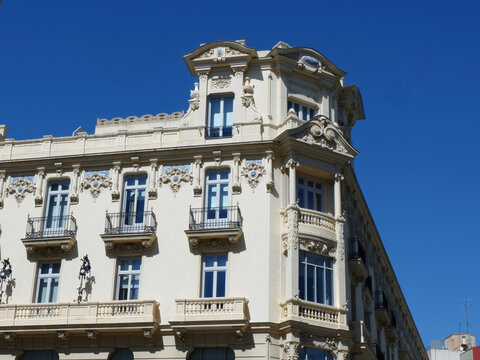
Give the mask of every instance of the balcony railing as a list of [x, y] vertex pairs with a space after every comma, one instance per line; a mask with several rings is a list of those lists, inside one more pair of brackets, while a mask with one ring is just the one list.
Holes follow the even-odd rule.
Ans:
[[376, 291], [375, 292], [375, 309], [377, 309], [386, 310], [388, 313], [389, 307], [388, 300], [382, 290], [378, 290]]
[[327, 305], [309, 302], [298, 299], [289, 299], [282, 306], [283, 314], [283, 318], [294, 317], [298, 317], [306, 320], [319, 321], [326, 323], [346, 325], [346, 314], [347, 310], [340, 309]]
[[157, 228], [157, 223], [155, 215], [152, 211], [145, 211], [143, 212], [132, 212], [110, 213], [106, 213], [105, 230], [105, 234], [111, 235], [116, 234], [124, 234], [147, 233], [155, 233]]
[[64, 216], [27, 218], [26, 239], [37, 239], [61, 237], [75, 237], [77, 232], [77, 226], [76, 219], [70, 215]]
[[242, 218], [240, 210], [238, 206], [230, 206], [228, 207], [204, 208], [191, 208], [190, 211], [189, 230], [219, 229], [233, 229], [242, 227]]
[[231, 126], [220, 126], [218, 127], [207, 127], [206, 130], [206, 138], [214, 138], [229, 137], [233, 136], [233, 127]]
[[361, 259], [366, 265], [366, 259], [365, 252], [363, 246], [359, 240], [359, 239], [355, 237], [356, 238], [351, 238], [349, 243], [350, 245], [349, 259]]
[[331, 232], [335, 232], [335, 219], [331, 216], [317, 211], [304, 208], [301, 208], [298, 220], [300, 224], [312, 225], [313, 226], [318, 227]]

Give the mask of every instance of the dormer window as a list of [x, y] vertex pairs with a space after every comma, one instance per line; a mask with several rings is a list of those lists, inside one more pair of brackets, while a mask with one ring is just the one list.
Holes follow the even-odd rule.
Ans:
[[303, 104], [296, 102], [292, 101], [288, 101], [288, 107], [287, 111], [292, 108], [294, 109], [297, 114], [297, 118], [307, 121], [313, 119], [316, 114], [316, 110], [313, 108]]
[[219, 96], [209, 98], [208, 111], [208, 119], [206, 136], [207, 138], [230, 137], [233, 135], [233, 104], [234, 96]]

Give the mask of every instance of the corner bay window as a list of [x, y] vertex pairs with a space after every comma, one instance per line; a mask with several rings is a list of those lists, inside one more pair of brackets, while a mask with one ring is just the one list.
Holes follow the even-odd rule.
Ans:
[[36, 298], [36, 303], [47, 303], [56, 302], [57, 298], [59, 282], [60, 272], [60, 262], [43, 262], [39, 264], [37, 277]]
[[316, 114], [316, 110], [311, 107], [292, 101], [288, 101], [288, 107], [287, 112], [292, 108], [294, 109], [297, 114], [298, 118], [303, 120], [308, 121], [314, 118]]
[[333, 262], [331, 258], [302, 251], [300, 252], [299, 273], [299, 295], [300, 299], [328, 305], [333, 305]]
[[202, 297], [208, 298], [213, 297], [225, 297], [226, 283], [227, 259], [227, 254], [216, 254], [214, 255], [204, 255], [202, 259]]
[[234, 96], [223, 96], [221, 97], [213, 97], [209, 98], [208, 107], [208, 120], [206, 138], [229, 137], [233, 135], [233, 104]]
[[304, 177], [297, 177], [297, 201], [299, 207], [319, 211], [323, 211], [323, 196], [322, 185], [320, 182]]
[[118, 261], [117, 277], [117, 281], [116, 300], [133, 300], [138, 299], [139, 286], [140, 274], [141, 258], [120, 258]]

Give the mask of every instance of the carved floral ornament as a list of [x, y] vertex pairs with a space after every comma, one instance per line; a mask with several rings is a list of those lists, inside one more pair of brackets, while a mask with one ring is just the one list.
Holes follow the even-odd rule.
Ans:
[[248, 161], [247, 159], [246, 165], [242, 168], [241, 172], [241, 176], [244, 176], [252, 189], [255, 189], [259, 182], [259, 178], [264, 175], [265, 175], [266, 171], [260, 160], [253, 160]]
[[33, 177], [12, 177], [12, 182], [7, 188], [6, 195], [14, 195], [18, 203], [21, 203], [25, 197], [26, 193], [35, 193], [36, 188], [33, 182]]
[[190, 172], [190, 165], [173, 165], [171, 166], [165, 166], [163, 173], [160, 177], [160, 181], [159, 184], [169, 184], [173, 192], [176, 194], [181, 187], [182, 182], [191, 184], [193, 181], [193, 177]]
[[213, 59], [214, 62], [222, 62], [226, 61], [226, 58], [231, 56], [235, 56], [242, 55], [242, 52], [239, 51], [230, 47], [216, 47], [218, 48], [213, 48], [208, 50], [196, 58], [199, 59]]
[[300, 241], [301, 248], [310, 252], [316, 253], [324, 256], [328, 256], [333, 258], [335, 261], [335, 257], [336, 249], [334, 245], [329, 245], [317, 240], [309, 240], [301, 238]]
[[215, 89], [224, 89], [229, 87], [231, 83], [231, 77], [229, 76], [227, 77], [218, 77], [212, 78], [211, 83], [211, 87]]
[[106, 188], [104, 189], [110, 188], [111, 190], [112, 182], [109, 178], [109, 171], [103, 172], [98, 172], [92, 172], [86, 173], [85, 178], [80, 185], [81, 191], [85, 190], [89, 190], [93, 198], [96, 199], [101, 192], [101, 188]]

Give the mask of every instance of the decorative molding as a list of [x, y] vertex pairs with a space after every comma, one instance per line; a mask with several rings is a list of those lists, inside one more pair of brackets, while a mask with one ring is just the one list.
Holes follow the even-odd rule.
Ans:
[[193, 60], [212, 60], [215, 62], [225, 62], [227, 57], [243, 55], [245, 54], [241, 52], [240, 51], [227, 46], [228, 47], [219, 47], [210, 49], [200, 55], [196, 58]]
[[304, 345], [309, 345], [319, 349], [333, 352], [338, 349], [339, 345], [339, 341], [336, 337], [331, 337], [319, 336], [305, 333], [301, 333], [301, 340]]
[[170, 183], [170, 186], [174, 194], [178, 192], [181, 187], [181, 183], [183, 182], [192, 184], [193, 180], [193, 177], [190, 172], [190, 165], [172, 165], [168, 166], [164, 166], [163, 173], [160, 177], [160, 184], [165, 184]]
[[194, 84], [194, 90], [192, 90], [190, 91], [190, 95], [191, 99], [188, 100], [188, 101], [190, 105], [190, 109], [193, 111], [195, 111], [199, 109], [200, 101], [200, 97], [199, 84], [200, 83], [196, 82]]
[[266, 171], [263, 165], [261, 165], [261, 160], [256, 160], [258, 161], [251, 161], [250, 163], [246, 163], [247, 165], [243, 167], [241, 171], [241, 175], [244, 176], [252, 189], [255, 189], [259, 182], [261, 176], [265, 175]]
[[333, 245], [324, 243], [324, 242], [317, 240], [310, 240], [302, 238], [300, 238], [299, 242], [301, 247], [306, 250], [310, 252], [313, 252], [324, 256], [335, 257], [336, 247]]
[[231, 78], [230, 76], [228, 77], [220, 77], [212, 78], [211, 81], [211, 87], [214, 89], [224, 89], [228, 88], [231, 84]]
[[87, 175], [82, 182], [80, 186], [81, 191], [88, 190], [93, 198], [96, 199], [99, 195], [101, 191], [101, 187], [107, 189], [107, 188], [111, 189], [112, 185], [112, 181], [103, 174], [105, 173], [95, 173]]
[[240, 194], [241, 192], [241, 186], [239, 172], [240, 171], [241, 155], [240, 153], [234, 153], [233, 156], [233, 164], [234, 162], [233, 171], [232, 192], [234, 194]]
[[117, 117], [110, 120], [108, 119], [97, 119], [97, 126], [107, 126], [122, 125], [134, 123], [141, 123], [155, 121], [172, 120], [176, 120], [180, 119], [184, 116], [184, 112], [182, 111], [180, 112], [175, 112], [171, 114], [161, 113], [154, 115], [147, 114], [139, 117], [135, 116], [130, 116], [125, 118]]
[[[15, 197], [18, 204], [22, 202], [26, 195], [26, 193], [35, 193], [37, 187], [33, 183], [33, 176], [29, 176], [25, 177], [12, 177], [12, 182], [7, 188], [6, 196], [14, 194]], [[28, 180], [31, 179], [32, 181]]]
[[335, 229], [337, 244], [337, 258], [342, 261], [345, 259], [345, 250], [344, 229], [344, 222], [345, 220], [341, 217], [337, 217], [335, 223]]
[[290, 251], [294, 251], [298, 249], [299, 239], [298, 219], [299, 213], [299, 209], [296, 204], [292, 204], [285, 210], [284, 215], [287, 219], [287, 230], [286, 237], [284, 237], [282, 243], [283, 253], [286, 254]]
[[200, 196], [202, 193], [201, 179], [200, 170], [202, 166], [203, 162], [201, 154], [196, 156], [194, 156], [194, 163], [193, 163], [195, 171], [194, 172], [194, 183], [193, 190], [194, 196]]
[[286, 359], [289, 360], [298, 360], [299, 356], [298, 354], [300, 347], [300, 342], [294, 341], [289, 341], [284, 343], [284, 350], [286, 354]]

